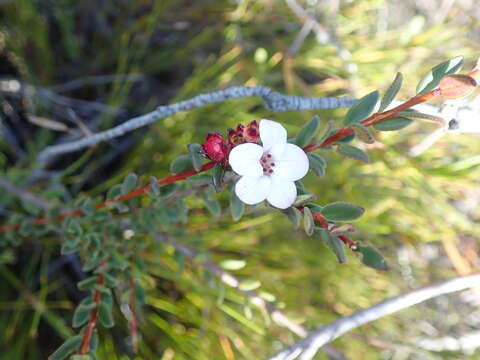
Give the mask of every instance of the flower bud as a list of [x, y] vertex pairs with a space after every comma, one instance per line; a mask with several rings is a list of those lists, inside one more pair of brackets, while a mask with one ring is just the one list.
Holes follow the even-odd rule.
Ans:
[[254, 120], [248, 125], [243, 129], [243, 137], [245, 141], [245, 142], [249, 142], [256, 143], [260, 141], [258, 124], [256, 120]]
[[470, 95], [475, 89], [477, 85], [475, 80], [471, 76], [465, 75], [456, 74], [452, 75], [446, 76], [440, 81], [439, 86], [441, 95], [447, 99], [458, 99], [466, 97]]
[[205, 156], [214, 161], [219, 162], [226, 161], [228, 153], [228, 148], [224, 138], [220, 134], [212, 133], [208, 133], [206, 139], [205, 145], [202, 145], [202, 150]]

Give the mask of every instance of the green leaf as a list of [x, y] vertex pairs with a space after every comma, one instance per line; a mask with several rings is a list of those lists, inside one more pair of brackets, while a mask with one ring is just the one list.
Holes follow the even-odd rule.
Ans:
[[375, 107], [379, 98], [379, 94], [377, 90], [373, 92], [368, 94], [357, 101], [352, 106], [347, 113], [345, 117], [343, 122], [345, 126], [349, 126], [358, 123], [367, 118], [371, 114]]
[[307, 194], [302, 194], [297, 196], [293, 206], [298, 206], [303, 205], [309, 202], [316, 200], [316, 196], [310, 193], [305, 193]]
[[383, 131], [393, 131], [398, 130], [404, 128], [413, 122], [413, 120], [403, 117], [397, 117], [393, 118], [387, 119], [373, 125], [373, 126], [376, 130]]
[[335, 202], [327, 205], [322, 208], [321, 213], [328, 221], [334, 221], [332, 222], [341, 221], [351, 221], [355, 220], [359, 218], [363, 215], [365, 210], [361, 207], [356, 205], [344, 202]]
[[77, 283], [77, 286], [80, 290], [85, 291], [93, 289], [98, 280], [97, 276], [95, 275], [81, 281]]
[[101, 302], [98, 306], [98, 318], [100, 323], [106, 328], [110, 328], [114, 326], [114, 322], [112, 312], [112, 307], [103, 302]]
[[355, 133], [352, 133], [334, 142], [337, 143], [349, 143], [353, 141], [355, 139], [356, 135]]
[[170, 172], [176, 174], [192, 169], [193, 167], [192, 159], [190, 155], [183, 155], [178, 157], [174, 160], [173, 161], [170, 166]]
[[320, 177], [323, 177], [325, 174], [325, 169], [327, 165], [326, 161], [319, 155], [315, 153], [308, 153], [307, 156], [309, 160], [309, 164], [310, 168], [314, 173]]
[[205, 206], [212, 216], [217, 217], [219, 217], [221, 214], [221, 207], [219, 202], [216, 198], [210, 199], [212, 198], [204, 198], [203, 200]]
[[69, 237], [78, 237], [82, 235], [83, 234], [83, 230], [77, 220], [76, 220], [71, 217], [68, 218], [64, 220], [64, 226], [66, 230], [66, 235]]
[[238, 288], [243, 291], [251, 291], [256, 289], [260, 287], [261, 285], [260, 281], [253, 279], [247, 279], [249, 280], [245, 280], [240, 283]]
[[110, 253], [110, 256], [108, 260], [108, 263], [112, 268], [121, 270], [125, 270], [128, 266], [128, 262], [123, 255], [121, 255], [118, 251], [114, 251]]
[[81, 335], [77, 335], [66, 340], [53, 354], [49, 356], [48, 360], [61, 360], [66, 359], [69, 355], [78, 350], [82, 342], [82, 337]]
[[360, 124], [356, 124], [351, 126], [357, 138], [361, 141], [368, 144], [372, 144], [376, 141], [374, 137], [368, 128]]
[[220, 192], [222, 190], [224, 183], [223, 185], [223, 180], [225, 172], [225, 171], [224, 167], [219, 164], [218, 164], [214, 167], [212, 177], [212, 183], [214, 187], [216, 192]]
[[419, 83], [417, 87], [416, 91], [418, 95], [423, 94], [429, 92], [433, 90], [439, 85], [440, 81], [444, 76], [456, 73], [462, 68], [463, 64], [463, 57], [459, 56], [437, 65], [430, 70]]
[[202, 166], [202, 158], [200, 154], [201, 146], [200, 144], [191, 144], [187, 145], [193, 167], [197, 172], [201, 170]]
[[315, 225], [313, 216], [310, 209], [308, 207], [304, 207], [303, 209], [304, 229], [307, 235], [310, 236], [314, 233], [314, 231]]
[[322, 229], [321, 232], [321, 237], [322, 239], [326, 244], [335, 254], [338, 260], [341, 264], [346, 262], [346, 258], [344, 249], [344, 245], [342, 241], [337, 237], [331, 235], [327, 229]]
[[105, 283], [106, 286], [110, 288], [114, 288], [117, 286], [118, 282], [118, 280], [113, 276], [112, 275], [105, 272], [101, 272], [101, 273], [104, 277]]
[[371, 246], [357, 245], [356, 253], [357, 252], [361, 255], [361, 259], [364, 264], [375, 269], [384, 271], [388, 270], [388, 266], [385, 260], [381, 254], [375, 248]]
[[361, 161], [366, 163], [370, 162], [368, 154], [362, 150], [354, 146], [347, 144], [339, 144], [337, 150], [342, 155], [352, 159]]
[[397, 115], [400, 117], [404, 117], [410, 119], [414, 119], [423, 120], [427, 122], [431, 122], [436, 123], [442, 125], [444, 124], [444, 121], [442, 117], [432, 115], [419, 112], [414, 110], [408, 109], [409, 110], [399, 112]]
[[156, 177], [152, 176], [150, 178], [150, 189], [151, 189], [150, 193], [155, 197], [159, 197], [161, 193], [160, 188], [158, 184], [158, 180]]
[[237, 221], [240, 220], [244, 213], [245, 209], [245, 204], [240, 200], [236, 194], [234, 189], [232, 189], [230, 197], [230, 210], [233, 221]]
[[83, 326], [88, 320], [89, 315], [92, 309], [96, 307], [96, 304], [92, 303], [93, 304], [83, 305], [79, 305], [75, 310], [72, 321], [72, 325], [75, 329], [76, 328]]
[[107, 196], [106, 196], [108, 200], [112, 200], [116, 198], [122, 194], [122, 186], [121, 184], [117, 184], [110, 188], [107, 193]]
[[136, 188], [138, 181], [138, 176], [134, 173], [129, 173], [124, 179], [122, 185], [122, 194], [125, 194], [130, 192]]
[[92, 198], [87, 198], [83, 200], [81, 205], [80, 208], [85, 216], [92, 216], [94, 215], [96, 210], [92, 200], [90, 199]]
[[288, 218], [291, 222], [296, 230], [297, 229], [298, 229], [300, 225], [302, 219], [302, 215], [301, 211], [297, 209], [298, 208], [292, 206], [292, 207], [282, 211]]
[[317, 204], [311, 203], [309, 204], [304, 205], [309, 208], [311, 211], [315, 211], [319, 213], [321, 213], [321, 212], [323, 208], [323, 207]]
[[295, 144], [299, 146], [300, 147], [304, 147], [310, 144], [313, 139], [316, 135], [319, 129], [320, 125], [320, 120], [318, 116], [314, 116], [308, 123], [304, 125], [295, 138]]
[[231, 271], [235, 270], [239, 270], [245, 267], [246, 263], [246, 261], [242, 260], [228, 259], [230, 260], [225, 260], [221, 262], [220, 263], [220, 267], [226, 270], [231, 270]]
[[399, 72], [398, 71], [394, 80], [385, 93], [381, 101], [379, 109], [379, 112], [383, 112], [390, 104], [394, 99], [398, 93], [402, 85], [403, 79], [403, 75]]

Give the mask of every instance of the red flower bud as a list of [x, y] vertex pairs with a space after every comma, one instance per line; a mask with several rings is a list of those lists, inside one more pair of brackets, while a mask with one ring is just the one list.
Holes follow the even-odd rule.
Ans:
[[219, 162], [226, 162], [228, 153], [228, 148], [224, 138], [221, 135], [209, 133], [206, 138], [206, 141], [204, 145], [202, 145], [202, 149], [205, 156], [214, 161]]
[[243, 133], [243, 137], [246, 142], [251, 142], [255, 143], [259, 142], [260, 138], [259, 135], [259, 131], [258, 124], [256, 120], [253, 120], [249, 125], [244, 128]]

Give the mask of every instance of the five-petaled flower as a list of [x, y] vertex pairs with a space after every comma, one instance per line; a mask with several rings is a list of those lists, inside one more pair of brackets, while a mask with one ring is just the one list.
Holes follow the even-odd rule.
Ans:
[[241, 201], [250, 205], [256, 204], [266, 200], [275, 207], [285, 209], [291, 206], [296, 198], [297, 190], [294, 182], [302, 178], [308, 173], [309, 163], [306, 153], [296, 145], [287, 143], [287, 133], [284, 127], [278, 123], [270, 120], [262, 119], [259, 125], [260, 138], [263, 146], [253, 143], [246, 143], [235, 146], [229, 154], [229, 162], [234, 172], [242, 176], [235, 186], [235, 192]]

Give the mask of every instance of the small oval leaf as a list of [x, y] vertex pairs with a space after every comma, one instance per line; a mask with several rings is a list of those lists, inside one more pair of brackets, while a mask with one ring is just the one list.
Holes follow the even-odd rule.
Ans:
[[310, 144], [313, 139], [316, 135], [319, 129], [320, 125], [320, 120], [318, 116], [314, 116], [308, 123], [304, 125], [295, 138], [295, 144], [299, 146], [300, 147], [304, 147]]
[[173, 160], [170, 166], [170, 172], [176, 174], [189, 170], [193, 168], [193, 165], [192, 160], [190, 155], [182, 155]]
[[349, 126], [358, 123], [366, 118], [371, 114], [375, 107], [378, 101], [379, 97], [379, 91], [375, 91], [370, 93], [363, 97], [353, 104], [347, 113], [345, 117], [343, 122], [345, 126]]
[[295, 229], [298, 229], [300, 225], [302, 218], [302, 213], [296, 207], [292, 206], [292, 207], [282, 211], [288, 218], [293, 225]]
[[240, 220], [244, 213], [245, 209], [245, 204], [239, 199], [234, 190], [235, 189], [232, 189], [230, 199], [230, 209], [233, 221], [237, 221]]
[[346, 257], [344, 249], [344, 245], [342, 241], [337, 237], [331, 235], [327, 229], [322, 229], [321, 232], [321, 237], [322, 239], [326, 244], [334, 253], [341, 264], [346, 262]]
[[129, 173], [124, 179], [122, 185], [122, 194], [125, 194], [130, 192], [136, 188], [138, 180], [138, 176], [134, 173]]
[[367, 163], [370, 161], [369, 158], [368, 154], [364, 151], [354, 146], [347, 144], [341, 144], [337, 146], [337, 151], [344, 156]]
[[78, 350], [82, 342], [82, 337], [81, 335], [77, 335], [70, 338], [65, 341], [53, 354], [49, 356], [48, 360], [61, 360], [66, 359], [69, 355]]
[[362, 207], [352, 204], [344, 202], [335, 202], [324, 206], [321, 211], [321, 214], [329, 221], [352, 221], [357, 219], [361, 217], [365, 211]]
[[314, 232], [315, 225], [314, 223], [314, 219], [310, 209], [308, 207], [304, 207], [303, 210], [304, 227], [305, 233], [309, 236], [311, 236]]
[[403, 77], [401, 73], [399, 72], [398, 71], [394, 80], [385, 93], [381, 101], [379, 109], [379, 112], [383, 112], [390, 104], [398, 93], [401, 87], [403, 81]]
[[98, 317], [99, 321], [102, 325], [103, 326], [107, 328], [110, 328], [114, 326], [114, 322], [112, 314], [112, 310], [111, 306], [108, 306], [105, 302], [101, 302], [98, 306]]
[[389, 270], [385, 260], [382, 255], [378, 251], [378, 250], [371, 246], [365, 246], [358, 244], [356, 251], [361, 255], [361, 259], [364, 264], [375, 269], [385, 271]]
[[87, 322], [89, 315], [91, 310], [96, 307], [96, 304], [92, 303], [91, 304], [85, 305], [80, 304], [75, 310], [72, 321], [72, 326], [75, 328], [82, 326]]
[[372, 144], [376, 142], [374, 137], [368, 128], [360, 124], [356, 124], [351, 126], [357, 138], [361, 141], [368, 144]]
[[442, 78], [447, 75], [453, 74], [459, 71], [463, 65], [463, 57], [458, 56], [435, 66], [427, 73], [417, 86], [417, 93], [418, 95], [426, 93], [431, 91], [435, 89], [438, 85]]
[[325, 169], [327, 165], [327, 164], [323, 157], [315, 153], [308, 153], [307, 156], [309, 160], [309, 166], [312, 171], [317, 175], [322, 178], [325, 174]]
[[198, 173], [201, 170], [202, 166], [202, 156], [200, 155], [201, 145], [199, 144], [189, 144], [187, 147], [192, 161], [193, 167]]
[[402, 129], [409, 125], [413, 122], [413, 120], [403, 117], [396, 117], [394, 118], [386, 119], [380, 122], [373, 125], [373, 126], [376, 130], [383, 131], [393, 131]]

